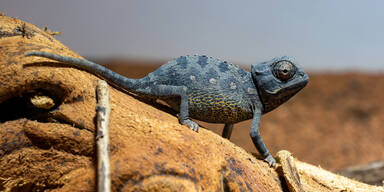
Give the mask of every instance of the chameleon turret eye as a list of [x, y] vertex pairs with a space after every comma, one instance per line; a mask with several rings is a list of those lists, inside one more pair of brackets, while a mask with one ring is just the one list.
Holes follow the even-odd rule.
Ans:
[[273, 73], [275, 77], [282, 81], [286, 81], [290, 79], [294, 76], [296, 72], [296, 68], [291, 62], [284, 60], [280, 61], [276, 62], [278, 63], [273, 64]]

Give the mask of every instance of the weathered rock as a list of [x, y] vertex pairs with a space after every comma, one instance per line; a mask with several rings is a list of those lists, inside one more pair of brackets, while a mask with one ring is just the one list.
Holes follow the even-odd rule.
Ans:
[[[0, 191], [95, 191], [95, 131], [96, 101], [95, 90], [97, 78], [89, 73], [73, 68], [69, 68], [47, 59], [32, 57], [24, 57], [25, 53], [31, 51], [45, 51], [69, 56], [80, 57], [45, 32], [28, 23], [12, 18], [0, 16], [0, 176]], [[110, 128], [111, 174], [113, 191], [288, 191], [283, 178], [278, 175], [277, 171], [227, 140], [222, 138], [208, 130], [202, 129], [197, 133], [179, 124], [177, 118], [171, 115], [139, 101], [113, 88], [110, 93], [111, 107]], [[318, 189], [310, 183], [306, 172], [297, 167], [304, 189]], [[356, 182], [357, 189], [371, 189], [381, 191], [377, 188]], [[333, 190], [320, 186], [323, 192]], [[317, 169], [311, 167], [311, 172]]]
[[340, 174], [347, 177], [355, 179], [359, 181], [373, 185], [384, 185], [384, 161], [375, 161], [377, 162], [372, 162], [367, 164], [349, 167], [343, 170], [339, 171], [339, 175]]

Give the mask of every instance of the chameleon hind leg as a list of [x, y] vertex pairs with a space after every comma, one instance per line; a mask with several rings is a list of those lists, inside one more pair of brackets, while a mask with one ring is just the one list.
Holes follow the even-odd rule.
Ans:
[[222, 132], [222, 137], [225, 138], [229, 140], [231, 136], [232, 130], [234, 125], [232, 124], [225, 124], [224, 128]]
[[141, 93], [160, 97], [163, 96], [180, 96], [181, 101], [180, 102], [180, 113], [178, 118], [180, 123], [187, 126], [194, 131], [198, 132], [199, 125], [190, 119], [189, 115], [188, 98], [187, 91], [187, 87], [183, 86], [158, 85], [151, 85], [149, 86], [144, 88], [140, 88], [135, 90]]

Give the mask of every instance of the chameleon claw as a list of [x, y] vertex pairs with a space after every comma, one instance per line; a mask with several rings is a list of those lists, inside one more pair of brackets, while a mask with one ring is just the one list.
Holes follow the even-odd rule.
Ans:
[[276, 165], [276, 161], [272, 156], [270, 153], [268, 156], [264, 158], [264, 161], [268, 163], [270, 167], [275, 167]]
[[196, 132], [198, 132], [199, 126], [198, 124], [193, 121], [189, 119], [185, 120], [181, 120], [180, 123], [187, 126], [192, 130]]

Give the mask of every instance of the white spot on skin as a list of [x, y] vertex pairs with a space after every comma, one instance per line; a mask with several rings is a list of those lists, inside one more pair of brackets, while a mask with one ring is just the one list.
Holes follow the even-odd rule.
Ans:
[[216, 83], [216, 79], [212, 78], [208, 81], [212, 84], [215, 84]]
[[247, 90], [249, 94], [257, 94], [257, 90], [253, 88], [248, 88], [248, 90]]
[[232, 89], [236, 89], [236, 84], [233, 82], [230, 83], [230, 88]]
[[192, 75], [190, 76], [190, 80], [195, 81], [196, 79], [196, 77]]

